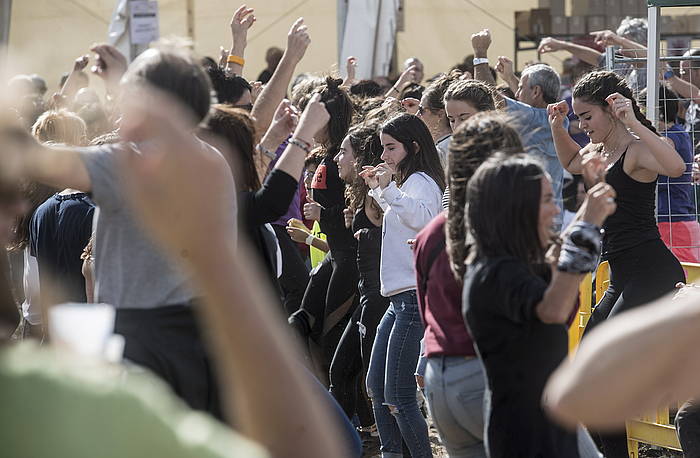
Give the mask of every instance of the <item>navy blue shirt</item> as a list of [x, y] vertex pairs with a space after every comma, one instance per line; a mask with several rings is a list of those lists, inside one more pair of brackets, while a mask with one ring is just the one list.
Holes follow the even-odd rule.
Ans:
[[673, 124], [664, 135], [673, 141], [676, 150], [686, 164], [686, 170], [680, 177], [672, 178], [662, 175], [658, 175], [657, 210], [657, 221], [662, 222], [691, 221], [695, 219], [696, 207], [694, 201], [694, 196], [691, 175], [691, 170], [693, 159], [693, 150], [689, 134], [679, 124]]
[[29, 239], [30, 253], [37, 258], [41, 291], [43, 298], [47, 284], [56, 285], [56, 290], [51, 291], [52, 297], [63, 302], [86, 302], [85, 282], [82, 273], [82, 264], [81, 255], [91, 236], [94, 204], [85, 193], [74, 193], [65, 195], [55, 194], [39, 206], [32, 216], [29, 228]]

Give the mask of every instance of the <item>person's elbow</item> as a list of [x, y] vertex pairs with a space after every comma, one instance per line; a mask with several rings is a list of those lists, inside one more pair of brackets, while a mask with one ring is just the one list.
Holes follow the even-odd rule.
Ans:
[[544, 324], [564, 324], [568, 321], [570, 314], [570, 308], [558, 306], [552, 306], [543, 302], [538, 305], [536, 309], [537, 316]]
[[581, 390], [574, 384], [572, 384], [565, 365], [559, 368], [550, 378], [543, 393], [542, 404], [547, 414], [559, 424], [568, 428], [573, 429], [577, 426], [580, 421], [579, 415], [582, 407], [581, 403], [588, 402], [587, 396], [582, 394], [586, 390]]
[[686, 171], [686, 165], [684, 161], [679, 156], [679, 160], [675, 161], [671, 168], [667, 174], [669, 177], [676, 178], [682, 176]]

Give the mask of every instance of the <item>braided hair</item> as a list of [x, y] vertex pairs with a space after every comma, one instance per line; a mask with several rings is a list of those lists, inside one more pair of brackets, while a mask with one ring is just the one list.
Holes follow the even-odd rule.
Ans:
[[583, 76], [574, 87], [573, 94], [573, 99], [580, 99], [588, 103], [599, 106], [609, 112], [609, 106], [606, 98], [612, 94], [617, 93], [631, 100], [633, 111], [635, 116], [644, 126], [657, 135], [659, 135], [657, 131], [650, 121], [641, 113], [639, 106], [631, 90], [624, 79], [623, 79], [615, 73], [610, 71], [596, 71]]
[[448, 158], [448, 175], [450, 195], [446, 228], [446, 243], [452, 272], [457, 280], [461, 282], [466, 269], [465, 263], [468, 253], [466, 240], [467, 226], [465, 215], [465, 207], [467, 200], [467, 184], [477, 168], [496, 151], [501, 151], [507, 154], [514, 154], [523, 152], [523, 147], [518, 133], [508, 125], [503, 115], [493, 111], [478, 113], [466, 120], [455, 130], [450, 144]]

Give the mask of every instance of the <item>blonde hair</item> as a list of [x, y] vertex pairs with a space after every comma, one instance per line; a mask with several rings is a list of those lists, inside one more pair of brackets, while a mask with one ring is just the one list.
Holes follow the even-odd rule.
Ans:
[[50, 110], [45, 112], [37, 119], [32, 128], [32, 135], [40, 142], [44, 143], [48, 142], [64, 144], [70, 146], [85, 146], [87, 142], [87, 128], [85, 123], [79, 116], [74, 113], [64, 109], [58, 110]]

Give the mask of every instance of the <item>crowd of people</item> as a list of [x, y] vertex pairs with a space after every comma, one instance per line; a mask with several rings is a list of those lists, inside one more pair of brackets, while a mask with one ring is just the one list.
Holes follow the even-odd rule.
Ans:
[[[638, 65], [601, 71], [602, 54], [594, 49], [550, 38], [542, 40], [540, 52], [570, 51], [563, 75], [547, 64], [533, 63], [517, 73], [509, 57], [488, 55], [493, 36], [487, 29], [474, 34], [465, 60], [425, 81], [424, 65], [416, 56], [406, 60], [398, 79], [355, 80], [356, 58], [346, 60], [347, 78], [295, 73], [314, 36], [301, 17], [291, 25], [285, 48], [269, 48], [258, 82], [243, 79], [248, 30], [255, 24], [255, 11], [242, 5], [231, 18], [231, 50], [221, 48], [219, 60], [195, 57], [186, 40], [162, 40], [130, 62], [112, 45], [98, 44], [76, 60], [55, 94], [47, 96], [47, 84], [37, 75], [17, 75], [8, 82], [0, 123], [0, 229], [7, 250], [0, 287], [0, 319], [6, 342], [0, 356], [5, 448], [17, 457], [136, 456], [433, 457], [432, 427], [449, 457], [628, 457], [624, 420], [658, 404], [697, 396], [694, 322], [700, 315], [692, 285], [686, 285], [681, 261], [700, 262], [700, 229], [691, 174], [696, 149], [694, 112], [700, 96], [688, 66], [665, 70], [660, 92], [664, 104], [657, 127], [644, 116], [645, 72]], [[123, 364], [77, 359], [61, 347], [49, 348], [49, 309], [65, 303], [108, 303], [116, 309], [114, 332], [124, 337]], [[578, 315], [579, 284], [603, 260], [610, 264], [610, 285], [592, 313], [577, 358], [568, 361], [568, 327]], [[618, 30], [593, 34], [600, 44], [620, 46], [625, 54], [644, 55], [645, 21], [626, 18]], [[678, 414], [679, 439], [688, 457], [697, 452], [700, 411], [689, 401]], [[104, 82], [105, 97], [88, 84], [87, 67]], [[677, 307], [667, 295], [681, 288]]]

